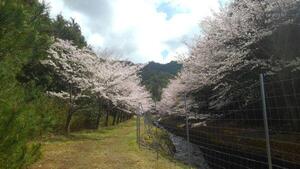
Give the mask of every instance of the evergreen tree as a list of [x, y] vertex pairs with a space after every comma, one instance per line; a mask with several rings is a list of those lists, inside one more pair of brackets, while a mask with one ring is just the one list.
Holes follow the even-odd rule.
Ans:
[[33, 80], [23, 83], [18, 82], [17, 77], [22, 74], [23, 67], [30, 62], [34, 63], [43, 58], [47, 55], [47, 51], [52, 41], [49, 35], [51, 35], [51, 23], [45, 5], [40, 3], [36, 0], [1, 0], [0, 3], [0, 91], [0, 168], [6, 169], [23, 168], [38, 158], [40, 144], [29, 144], [29, 141], [38, 136], [50, 127], [54, 122], [53, 113], [59, 110], [54, 107], [54, 102], [45, 96], [36, 86]]
[[75, 21], [72, 17], [70, 21], [64, 19], [62, 15], [58, 15], [54, 21], [53, 22], [53, 35], [58, 38], [65, 40], [69, 40], [73, 42], [74, 44], [80, 48], [88, 46], [83, 35], [82, 34], [80, 27]]

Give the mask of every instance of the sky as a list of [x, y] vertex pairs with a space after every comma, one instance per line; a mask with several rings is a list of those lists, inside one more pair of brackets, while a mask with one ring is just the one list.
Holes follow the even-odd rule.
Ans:
[[212, 15], [213, 11], [217, 12], [221, 5], [229, 0], [44, 0], [49, 5], [51, 17], [61, 14], [66, 18], [74, 18], [81, 27], [83, 34], [88, 42], [95, 50], [100, 49], [107, 49], [115, 51], [118, 54], [136, 63], [145, 63], [151, 61], [162, 63], [166, 63], [177, 58], [176, 56], [187, 52], [186, 42], [188, 43], [200, 33], [199, 23], [205, 18]]

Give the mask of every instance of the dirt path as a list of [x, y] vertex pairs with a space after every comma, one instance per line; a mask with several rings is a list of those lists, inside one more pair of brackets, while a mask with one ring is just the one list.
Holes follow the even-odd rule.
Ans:
[[159, 161], [156, 160], [156, 155], [154, 152], [143, 149], [139, 150], [135, 142], [135, 124], [134, 120], [132, 120], [114, 128], [108, 128], [97, 131], [81, 132], [73, 134], [71, 139], [69, 139], [62, 137], [55, 140], [45, 142], [42, 148], [43, 155], [40, 161], [33, 165], [30, 169], [166, 169], [170, 168], [171, 169], [181, 168], [183, 167], [162, 157], [159, 158]]

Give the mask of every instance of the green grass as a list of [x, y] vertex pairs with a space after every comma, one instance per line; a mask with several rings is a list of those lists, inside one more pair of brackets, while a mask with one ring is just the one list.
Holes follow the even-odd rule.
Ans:
[[179, 163], [173, 162], [168, 158], [163, 156], [159, 156], [159, 160], [157, 160], [155, 152], [144, 148], [139, 149], [136, 143], [135, 122], [133, 119], [116, 127], [111, 127], [105, 128], [95, 131], [85, 131], [74, 133], [68, 138], [61, 136], [56, 136], [44, 142], [42, 148], [42, 158], [30, 168], [33, 169], [175, 169], [188, 168]]

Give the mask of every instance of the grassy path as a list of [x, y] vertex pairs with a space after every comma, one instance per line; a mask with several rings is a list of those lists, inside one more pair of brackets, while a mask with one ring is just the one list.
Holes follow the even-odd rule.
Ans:
[[172, 162], [161, 156], [157, 162], [155, 152], [144, 149], [139, 150], [136, 144], [135, 128], [135, 124], [134, 120], [131, 120], [117, 127], [103, 129], [96, 131], [89, 131], [74, 133], [71, 138], [60, 137], [44, 143], [42, 149], [42, 158], [30, 168], [32, 169], [169, 169], [184, 168], [178, 164]]

